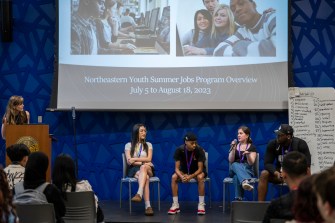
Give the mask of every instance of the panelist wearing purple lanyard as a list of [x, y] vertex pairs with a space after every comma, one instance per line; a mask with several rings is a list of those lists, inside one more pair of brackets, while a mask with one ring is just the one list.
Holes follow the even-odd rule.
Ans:
[[268, 182], [276, 184], [284, 183], [281, 175], [281, 171], [283, 159], [286, 154], [292, 151], [297, 151], [305, 155], [310, 168], [311, 162], [311, 155], [307, 143], [302, 139], [293, 136], [293, 129], [291, 125], [285, 124], [281, 124], [278, 130], [275, 130], [277, 137], [269, 142], [267, 146], [266, 152], [264, 158], [264, 169], [261, 173], [259, 182], [258, 187], [258, 201], [264, 201], [266, 197], [268, 186]]
[[256, 157], [256, 147], [252, 143], [250, 135], [250, 130], [247, 126], [242, 126], [238, 128], [238, 145], [234, 139], [231, 144], [231, 149], [229, 153], [228, 159], [230, 164], [230, 175], [233, 179], [235, 187], [235, 200], [242, 200], [244, 195], [244, 189], [249, 191], [253, 190], [253, 186], [248, 182], [249, 179], [254, 177], [253, 165], [255, 161]]
[[205, 215], [205, 204], [204, 200], [205, 192], [205, 186], [204, 179], [206, 178], [207, 174], [204, 164], [206, 158], [205, 154], [204, 149], [197, 144], [197, 137], [194, 133], [190, 132], [184, 136], [184, 144], [178, 147], [175, 152], [174, 156], [175, 164], [175, 173], [172, 175], [171, 184], [173, 200], [173, 203], [171, 207], [168, 212], [168, 214], [176, 214], [180, 212], [178, 200], [178, 182], [188, 183], [193, 177], [198, 183], [199, 199], [197, 215]]
[[146, 136], [147, 132], [146, 128], [144, 124], [134, 124], [132, 131], [131, 141], [125, 145], [125, 153], [128, 165], [129, 165], [128, 172], [128, 176], [137, 178], [139, 186], [138, 190], [136, 194], [132, 199], [133, 202], [141, 202], [143, 196], [145, 203], [145, 215], [150, 216], [154, 215], [154, 213], [150, 203], [149, 178], [150, 177], [154, 176], [154, 166], [151, 161], [152, 161], [153, 148], [151, 143], [146, 141]]

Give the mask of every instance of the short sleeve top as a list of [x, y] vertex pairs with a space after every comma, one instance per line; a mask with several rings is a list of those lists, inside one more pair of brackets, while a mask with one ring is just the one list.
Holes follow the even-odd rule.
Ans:
[[[205, 162], [206, 158], [204, 150], [202, 147], [198, 146], [193, 150], [195, 151], [189, 151], [185, 150], [185, 145], [180, 145], [176, 150], [174, 156], [174, 160], [176, 161], [180, 161], [180, 169], [183, 173], [187, 173], [192, 174], [198, 170], [198, 162]], [[190, 165], [189, 169], [188, 171], [186, 156], [187, 156], [189, 165]], [[205, 165], [203, 171], [204, 172], [206, 172]], [[191, 158], [192, 156], [192, 160]]]
[[[134, 154], [130, 154], [132, 158], [133, 157], [139, 157], [139, 158], [143, 157], [143, 158], [148, 156], [147, 152], [144, 149], [144, 148], [143, 144], [142, 144], [135, 146]], [[131, 144], [129, 141], [125, 146], [125, 151], [130, 151], [131, 149]], [[146, 143], [148, 146], [148, 150], [153, 150], [153, 147], [151, 143], [150, 142], [146, 142]]]
[[[239, 151], [239, 145], [241, 144], [238, 144], [236, 150], [235, 154], [234, 161], [235, 162], [247, 163], [247, 158], [245, 154], [243, 156], [241, 151], [241, 155]], [[257, 152], [256, 149], [256, 147], [252, 144], [247, 144], [249, 145], [247, 151], [252, 152]]]

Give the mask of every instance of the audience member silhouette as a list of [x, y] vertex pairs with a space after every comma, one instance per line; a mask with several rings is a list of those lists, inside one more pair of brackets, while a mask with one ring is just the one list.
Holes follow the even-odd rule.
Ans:
[[[48, 157], [42, 152], [37, 152], [31, 153], [27, 162], [25, 172], [23, 184], [24, 189], [34, 189], [38, 187], [46, 182], [46, 175], [49, 163]], [[65, 214], [65, 205], [60, 192], [55, 185], [50, 183], [46, 187], [43, 193], [44, 193], [48, 202], [53, 204], [57, 222], [58, 223], [64, 222], [62, 218]], [[13, 194], [15, 194], [18, 184], [14, 186]]]
[[316, 178], [318, 176], [315, 174], [304, 178], [299, 185], [294, 201], [292, 210], [293, 212], [294, 218], [296, 223], [304, 223], [302, 222], [316, 223], [323, 222], [323, 219], [317, 207], [317, 200], [316, 195], [313, 190], [313, 186]]
[[316, 192], [317, 200], [317, 206], [320, 213], [323, 218], [325, 223], [334, 223], [335, 221], [335, 167], [331, 167], [331, 168], [325, 170], [319, 174], [317, 176], [314, 182], [314, 187], [313, 187], [315, 194]]
[[2, 170], [4, 169], [0, 168], [0, 222], [3, 223], [19, 223], [15, 208], [12, 202], [12, 194], [7, 180], [6, 173]]
[[299, 186], [301, 181], [309, 175], [310, 171], [308, 162], [305, 155], [297, 151], [292, 151], [285, 156], [283, 160], [282, 169], [282, 175], [283, 179], [288, 185], [290, 189], [290, 192], [278, 198], [279, 199], [272, 200], [266, 211], [263, 221], [263, 223], [269, 223], [273, 219], [282, 219], [291, 220], [295, 217], [292, 212], [292, 205], [297, 193], [298, 186]]
[[[55, 159], [54, 164], [52, 175], [52, 180], [53, 184], [55, 184], [62, 194], [65, 201], [67, 199], [66, 192], [93, 191], [92, 187], [87, 180], [78, 180], [76, 176], [75, 166], [75, 162], [69, 155], [65, 154], [61, 154]], [[95, 205], [97, 212], [97, 222], [104, 222], [104, 215], [98, 203], [98, 198], [95, 194]]]
[[10, 189], [12, 189], [16, 183], [20, 182], [24, 180], [25, 167], [28, 160], [28, 156], [30, 155], [30, 151], [28, 147], [24, 144], [14, 144], [10, 146], [6, 149], [6, 151], [7, 155], [11, 161], [11, 165], [10, 163], [4, 170], [7, 176], [8, 181]]

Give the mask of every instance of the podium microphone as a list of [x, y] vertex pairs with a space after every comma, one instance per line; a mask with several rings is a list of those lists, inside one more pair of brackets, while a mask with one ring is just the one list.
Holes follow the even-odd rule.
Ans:
[[78, 153], [77, 149], [76, 136], [76, 126], [75, 122], [76, 116], [75, 111], [75, 107], [71, 107], [72, 112], [73, 126], [73, 140], [74, 146], [75, 158], [75, 162], [76, 174], [78, 178]]
[[72, 112], [72, 118], [75, 119], [76, 117], [75, 111], [75, 107], [73, 107], [71, 108]]
[[237, 139], [234, 139], [230, 146], [230, 148], [228, 153], [229, 153], [233, 150], [236, 145], [237, 141]]

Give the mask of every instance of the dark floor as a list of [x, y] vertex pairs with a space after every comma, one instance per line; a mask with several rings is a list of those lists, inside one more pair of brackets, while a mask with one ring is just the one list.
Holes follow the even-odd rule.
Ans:
[[175, 223], [190, 223], [221, 222], [230, 222], [230, 213], [223, 213], [222, 207], [222, 203], [217, 203], [213, 202], [211, 209], [207, 204], [206, 209], [206, 215], [200, 216], [197, 215], [197, 202], [180, 202], [180, 207], [181, 213], [174, 215], [168, 215], [167, 212], [171, 205], [171, 202], [161, 202], [161, 210], [159, 211], [157, 202], [153, 202], [152, 206], [154, 210], [154, 216], [144, 216], [144, 203], [132, 203], [132, 213], [129, 213], [129, 203], [126, 201], [122, 201], [122, 208], [120, 208], [119, 201], [101, 201], [100, 204], [104, 212], [105, 218], [105, 223], [114, 222], [138, 222], [136, 223], [149, 222], [156, 223], [160, 222]]

